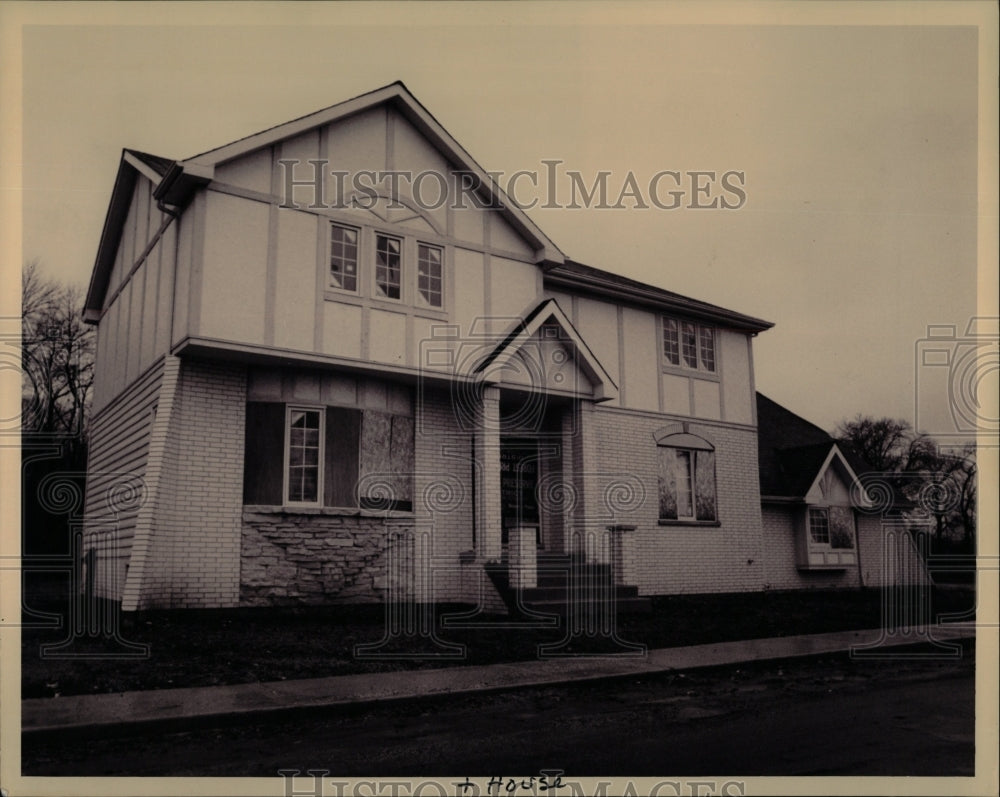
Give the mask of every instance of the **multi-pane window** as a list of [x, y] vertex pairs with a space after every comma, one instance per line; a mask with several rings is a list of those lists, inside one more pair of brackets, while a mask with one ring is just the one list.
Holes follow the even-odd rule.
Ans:
[[855, 549], [854, 518], [851, 508], [839, 506], [816, 508], [811, 506], [808, 511], [809, 532], [812, 545], [827, 546], [831, 549]]
[[320, 470], [321, 466], [322, 410], [289, 407], [287, 414], [287, 438], [286, 502], [314, 504], [319, 503]]
[[716, 368], [715, 332], [713, 328], [671, 318], [663, 318], [663, 357], [666, 364], [674, 366], [714, 373]]
[[252, 505], [285, 505], [295, 507], [333, 507], [383, 510], [412, 511], [414, 448], [414, 424], [412, 414], [401, 414], [343, 406], [303, 406], [278, 402], [251, 402], [247, 404], [245, 434], [244, 503]]
[[699, 327], [700, 345], [700, 356], [702, 364], [706, 371], [715, 372], [715, 341], [714, 332], [710, 327]]
[[444, 274], [445, 252], [443, 247], [420, 242], [407, 237], [367, 231], [339, 222], [330, 222], [328, 287], [333, 290], [361, 295], [367, 298], [401, 301], [405, 298], [426, 309], [441, 310], [444, 306]]
[[442, 307], [443, 292], [442, 287], [442, 252], [440, 248], [424, 244], [418, 244], [418, 292], [422, 300], [432, 307]]
[[353, 228], [331, 224], [330, 270], [330, 282], [333, 287], [347, 291], [357, 292], [358, 252], [358, 231]]
[[663, 321], [663, 345], [664, 357], [669, 364], [674, 365], [679, 365], [680, 359], [678, 322], [673, 319], [665, 318]]
[[716, 500], [715, 459], [713, 450], [689, 449], [662, 445], [658, 447], [659, 469], [659, 516], [661, 520], [717, 521]]
[[829, 508], [830, 531], [830, 544], [832, 549], [853, 549], [855, 545], [855, 528], [854, 513], [850, 507], [840, 506], [833, 506]]
[[809, 509], [809, 525], [810, 537], [813, 543], [822, 544], [829, 544], [830, 540], [829, 518], [826, 509]]
[[377, 294], [382, 297], [397, 300], [401, 298], [401, 252], [402, 244], [401, 239], [379, 234], [376, 237], [376, 266], [375, 281]]
[[686, 367], [691, 368], [698, 368], [697, 343], [697, 336], [695, 324], [684, 322], [682, 325], [681, 341], [683, 362]]

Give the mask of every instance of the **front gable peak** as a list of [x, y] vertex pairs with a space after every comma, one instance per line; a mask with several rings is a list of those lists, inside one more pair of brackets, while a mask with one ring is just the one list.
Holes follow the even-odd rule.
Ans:
[[588, 395], [596, 401], [607, 401], [617, 397], [619, 388], [554, 299], [549, 299], [540, 303], [509, 331], [505, 337], [475, 369], [475, 373], [491, 381], [504, 382], [569, 394]]
[[[171, 204], [182, 205], [191, 191], [217, 177], [219, 168], [267, 147], [285, 144], [289, 148], [309, 134], [333, 125], [359, 119], [381, 108], [391, 110], [390, 116], [399, 120], [398, 125], [419, 140], [419, 145], [435, 151], [447, 168], [463, 174], [463, 185], [482, 202], [480, 206], [495, 211], [526, 244], [537, 263], [557, 264], [565, 262], [564, 254], [516, 204], [493, 179], [410, 92], [402, 82], [398, 81], [338, 104], [246, 137], [179, 162], [175, 170], [166, 175], [158, 190], [158, 197]], [[396, 153], [400, 163], [386, 165], [386, 173], [413, 167], [404, 162], [405, 153]], [[434, 180], [425, 180], [425, 190], [434, 195]], [[387, 198], [394, 202], [402, 201], [402, 195], [391, 191]], [[339, 169], [340, 165], [331, 158], [323, 168]], [[302, 163], [299, 168], [308, 172], [308, 163]], [[370, 164], [360, 167], [366, 170], [374, 167]], [[316, 162], [325, 163], [321, 154]], [[374, 200], [376, 192], [366, 194]]]

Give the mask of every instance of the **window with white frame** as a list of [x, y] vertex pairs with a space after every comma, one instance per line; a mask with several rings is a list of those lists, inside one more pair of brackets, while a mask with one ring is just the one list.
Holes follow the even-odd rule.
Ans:
[[412, 511], [414, 444], [414, 423], [412, 415], [346, 406], [314, 406], [250, 400], [247, 404], [245, 435], [244, 504], [298, 507], [357, 508], [379, 510]]
[[377, 297], [397, 300], [401, 299], [402, 253], [402, 243], [401, 239], [382, 234], [376, 234], [376, 253], [375, 286]]
[[712, 373], [716, 373], [716, 355], [715, 330], [711, 327], [673, 318], [665, 317], [662, 319], [663, 331], [662, 351], [664, 363], [670, 366]]
[[658, 459], [659, 517], [661, 521], [696, 521], [717, 522], [717, 504], [715, 470], [715, 452], [708, 447], [700, 448], [681, 447], [662, 443], [658, 447]]
[[811, 548], [828, 548], [832, 550], [851, 550], [855, 548], [855, 540], [854, 517], [852, 510], [848, 507], [836, 506], [828, 507], [810, 507], [808, 511], [808, 518], [809, 540]]
[[285, 504], [319, 505], [322, 465], [323, 411], [319, 409], [288, 406], [286, 420]]
[[358, 284], [358, 238], [359, 234], [357, 229], [337, 224], [331, 224], [330, 257], [330, 283], [332, 287], [349, 292], [357, 292]]
[[443, 304], [443, 292], [442, 265], [443, 253], [441, 248], [421, 243], [418, 247], [418, 294], [422, 302], [431, 307], [440, 308]]

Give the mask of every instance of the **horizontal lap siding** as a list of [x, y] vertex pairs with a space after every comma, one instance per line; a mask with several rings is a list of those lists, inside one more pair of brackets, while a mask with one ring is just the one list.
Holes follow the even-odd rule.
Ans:
[[125, 392], [102, 411], [91, 423], [85, 510], [85, 534], [84, 551], [95, 549], [96, 555], [95, 594], [101, 597], [120, 599], [131, 552], [137, 514], [147, 496], [145, 481], [150, 430], [162, 378], [163, 364], [161, 359]]

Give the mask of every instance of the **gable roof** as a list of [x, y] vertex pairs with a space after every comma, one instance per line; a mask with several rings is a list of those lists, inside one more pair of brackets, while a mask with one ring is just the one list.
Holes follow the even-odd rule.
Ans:
[[594, 386], [594, 399], [601, 401], [615, 398], [618, 394], [618, 388], [610, 375], [598, 360], [575, 327], [559, 306], [555, 299], [547, 299], [536, 306], [520, 321], [516, 323], [504, 338], [475, 369], [475, 373], [484, 373], [491, 365], [502, 364], [516, 356], [518, 350], [534, 337], [542, 326], [553, 319], [566, 335], [566, 341], [572, 344], [577, 364]]
[[135, 185], [140, 174], [147, 177], [155, 185], [170, 167], [171, 161], [134, 150], [123, 149], [100, 239], [94, 267], [92, 271], [84, 305], [84, 321], [94, 324], [99, 319], [118, 248], [122, 230], [128, 215]]
[[825, 431], [758, 392], [756, 396], [758, 429], [758, 459], [761, 496], [804, 498], [835, 443], [834, 439]]
[[545, 266], [545, 282], [555, 287], [561, 286], [584, 290], [605, 297], [611, 296], [664, 311], [675, 313], [698, 320], [702, 320], [747, 332], [757, 333], [772, 328], [773, 323], [688, 297], [568, 259], [562, 263]]
[[384, 104], [391, 105], [418, 130], [453, 167], [475, 174], [479, 181], [479, 191], [490, 206], [495, 206], [513, 228], [535, 247], [536, 262], [542, 266], [547, 284], [623, 299], [633, 303], [756, 334], [772, 327], [772, 323], [569, 260], [411, 93], [400, 80], [389, 85], [177, 162], [135, 150], [123, 150], [86, 298], [83, 318], [92, 323], [99, 319], [137, 175], [142, 174], [154, 183], [153, 196], [159, 206], [183, 207], [196, 189], [212, 182], [216, 166], [276, 142]]
[[125, 149], [126, 156], [130, 156], [157, 175], [162, 178], [173, 165], [175, 162], [172, 160], [130, 149]]
[[157, 198], [172, 204], [182, 204], [188, 193], [204, 181], [212, 179], [216, 166], [276, 142], [360, 113], [383, 104], [390, 105], [413, 125], [452, 167], [475, 175], [478, 180], [478, 191], [491, 207], [495, 206], [516, 231], [534, 246], [538, 262], [562, 263], [565, 256], [536, 224], [513, 202], [493, 179], [410, 92], [400, 80], [391, 84], [321, 110], [242, 138], [174, 164], [157, 190]]

